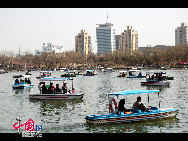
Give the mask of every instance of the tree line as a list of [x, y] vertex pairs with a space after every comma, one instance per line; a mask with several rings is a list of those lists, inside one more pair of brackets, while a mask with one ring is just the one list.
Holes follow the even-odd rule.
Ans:
[[9, 69], [14, 69], [35, 68], [33, 69], [47, 68], [45, 69], [64, 67], [75, 67], [79, 68], [90, 67], [90, 68], [98, 66], [122, 66], [120, 65], [129, 66], [155, 66], [172, 65], [177, 62], [182, 61], [187, 61], [188, 59], [188, 46], [167, 46], [169, 47], [159, 48], [154, 48], [150, 47], [135, 51], [135, 52], [131, 53], [129, 49], [121, 51], [123, 50], [116, 51], [110, 54], [106, 54], [102, 56], [100, 56], [96, 54], [90, 54], [86, 57], [79, 53], [71, 51], [72, 52], [59, 53], [47, 52], [40, 55], [34, 55], [28, 52], [23, 55], [16, 54], [10, 51], [5, 51], [5, 50], [0, 52], [0, 66]]

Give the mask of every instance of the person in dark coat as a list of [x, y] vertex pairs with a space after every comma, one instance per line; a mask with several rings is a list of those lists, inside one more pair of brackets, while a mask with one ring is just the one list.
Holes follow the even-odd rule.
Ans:
[[47, 89], [45, 83], [43, 82], [42, 90], [42, 94], [46, 94], [47, 93]]

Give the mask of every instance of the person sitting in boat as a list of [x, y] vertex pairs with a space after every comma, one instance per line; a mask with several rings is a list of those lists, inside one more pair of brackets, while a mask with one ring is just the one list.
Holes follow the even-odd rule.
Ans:
[[64, 94], [67, 93], [67, 83], [63, 83], [62, 89]]
[[16, 78], [15, 83], [18, 83], [19, 85], [19, 80], [17, 79]]
[[29, 78], [28, 79], [26, 83], [31, 84], [31, 82]]
[[20, 84], [24, 84], [24, 80], [20, 79]]
[[55, 89], [56, 93], [61, 93], [62, 92], [60, 88], [59, 89], [59, 84], [56, 84], [56, 88]]
[[141, 71], [138, 75], [138, 76], [142, 76], [142, 75]]
[[72, 89], [72, 93], [76, 93], [75, 89], [73, 87]]
[[119, 102], [118, 107], [118, 113], [120, 114], [121, 112], [125, 113], [130, 111], [128, 110], [124, 107], [125, 101], [125, 99], [121, 99]]
[[26, 84], [28, 80], [26, 79], [28, 78], [25, 78], [25, 82]]
[[47, 89], [44, 81], [43, 83], [42, 90], [42, 94], [46, 94], [47, 93]]
[[141, 110], [142, 112], [146, 111], [146, 107], [142, 104], [144, 103], [141, 103], [141, 97], [139, 95], [137, 98], [137, 101], [134, 103], [132, 108], [135, 109]]
[[129, 76], [132, 76], [132, 72], [129, 72]]
[[53, 85], [53, 83], [50, 83], [50, 87], [48, 89], [48, 93], [51, 93], [49, 94], [53, 93], [53, 92], [55, 88]]

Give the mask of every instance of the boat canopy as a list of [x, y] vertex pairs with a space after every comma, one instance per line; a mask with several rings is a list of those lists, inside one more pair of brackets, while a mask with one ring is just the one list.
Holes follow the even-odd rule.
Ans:
[[127, 71], [125, 70], [120, 71], [118, 72], [121, 73], [126, 72], [127, 74]]
[[129, 72], [141, 72], [141, 70], [131, 69], [130, 68]]
[[19, 78], [23, 77], [26, 78], [30, 78], [32, 76], [28, 75], [14, 75], [13, 78]]
[[96, 70], [87, 70], [85, 71], [89, 71], [92, 72]]
[[52, 73], [52, 71], [40, 71], [40, 73]]
[[124, 90], [126, 91], [121, 91], [112, 93], [108, 93], [108, 95], [116, 95], [114, 96], [123, 95], [129, 95], [136, 94], [149, 93], [159, 92], [159, 90]]
[[47, 77], [39, 79], [39, 81], [62, 81], [69, 80], [73, 80], [73, 78], [48, 78]]

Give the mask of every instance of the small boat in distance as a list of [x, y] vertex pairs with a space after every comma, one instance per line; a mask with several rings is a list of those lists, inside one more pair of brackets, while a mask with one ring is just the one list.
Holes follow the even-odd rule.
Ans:
[[[159, 102], [159, 107], [156, 107], [148, 106], [145, 111], [142, 111], [138, 109], [126, 109], [126, 111], [120, 111], [116, 110], [118, 109], [117, 103], [114, 98], [110, 97], [112, 99], [109, 99], [109, 112], [108, 114], [94, 115], [90, 115], [85, 117], [86, 121], [86, 123], [91, 124], [112, 124], [121, 123], [136, 122], [147, 121], [151, 120], [162, 119], [176, 116], [179, 110], [176, 108], [160, 108], [160, 104]], [[124, 91], [123, 91], [111, 93], [108, 94], [108, 98], [110, 96], [126, 96], [136, 94], [141, 94], [148, 93], [148, 105], [149, 103], [149, 93], [158, 93], [158, 98], [159, 96], [159, 90], [126, 90]], [[115, 109], [112, 108], [112, 104], [114, 103], [115, 107]]]
[[167, 80], [165, 76], [163, 75], [167, 73], [165, 72], [160, 72], [162, 71], [158, 72], [146, 72], [146, 82], [141, 82], [141, 85], [148, 86], [169, 86], [170, 84], [170, 82], [167, 82]]
[[146, 77], [142, 75], [142, 71], [137, 69], [138, 68], [133, 68], [129, 70], [128, 69], [128, 74], [127, 78], [143, 78]]
[[70, 71], [66, 73], [61, 75], [61, 77], [76, 77], [76, 76], [74, 71]]
[[127, 71], [123, 70], [121, 71], [119, 71], [119, 75], [116, 77], [126, 77], [127, 75]]
[[96, 75], [96, 71], [94, 70], [86, 70], [86, 74], [83, 74], [83, 76], [95, 76]]
[[105, 72], [116, 72], [112, 69], [114, 68], [108, 68], [103, 71]]
[[43, 78], [56, 78], [51, 76], [52, 75], [52, 71], [40, 71], [39, 77], [35, 77], [38, 79]]

